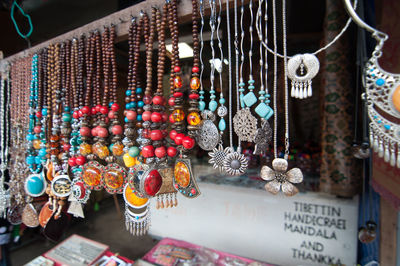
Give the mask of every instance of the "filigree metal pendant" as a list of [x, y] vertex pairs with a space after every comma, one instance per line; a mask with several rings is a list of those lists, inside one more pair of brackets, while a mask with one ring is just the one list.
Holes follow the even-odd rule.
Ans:
[[317, 74], [319, 70], [320, 65], [318, 59], [315, 55], [311, 54], [298, 54], [289, 59], [287, 66], [288, 66], [288, 76], [291, 80], [292, 85], [291, 92], [291, 96], [295, 98], [303, 99], [312, 96], [312, 80]]
[[90, 196], [91, 190], [85, 187], [84, 183], [79, 178], [75, 178], [72, 182], [71, 184], [72, 188], [72, 192], [71, 194], [74, 199], [78, 202], [85, 205]]
[[223, 167], [226, 173], [230, 175], [235, 176], [244, 174], [246, 170], [248, 167], [248, 161], [246, 157], [242, 154], [238, 152], [231, 149], [229, 153], [225, 156], [223, 163]]
[[230, 147], [228, 147], [224, 149], [222, 145], [220, 144], [219, 143], [218, 147], [213, 149], [211, 153], [210, 151], [208, 154], [210, 157], [209, 163], [212, 164], [214, 169], [219, 169], [220, 172], [224, 172], [224, 160], [226, 156], [229, 152], [230, 151]]
[[275, 195], [281, 190], [287, 196], [291, 196], [296, 195], [299, 191], [293, 184], [301, 183], [303, 180], [303, 174], [299, 168], [292, 168], [291, 170], [287, 171], [288, 166], [288, 162], [284, 159], [280, 158], [275, 158], [272, 163], [272, 169], [267, 166], [263, 166], [261, 170], [261, 178], [269, 182], [265, 186], [266, 190]]
[[250, 109], [248, 108], [243, 108], [236, 113], [233, 119], [234, 129], [235, 132], [241, 141], [253, 142], [257, 132], [257, 118], [252, 115]]
[[254, 154], [258, 155], [265, 154], [266, 151], [272, 138], [272, 130], [267, 120], [263, 119], [261, 121], [261, 128], [257, 129], [257, 133], [254, 140], [255, 145]]
[[123, 192], [124, 186], [127, 182], [128, 181], [127, 174], [125, 168], [116, 163], [109, 163], [111, 164], [107, 164], [104, 168], [104, 171], [102, 175], [102, 185], [107, 192], [111, 194], [115, 194], [116, 193], [120, 194]]
[[197, 130], [196, 140], [200, 148], [207, 151], [214, 149], [218, 144], [220, 140], [220, 135], [218, 129], [215, 125], [211, 120], [203, 120], [201, 126], [200, 125], [198, 132]]

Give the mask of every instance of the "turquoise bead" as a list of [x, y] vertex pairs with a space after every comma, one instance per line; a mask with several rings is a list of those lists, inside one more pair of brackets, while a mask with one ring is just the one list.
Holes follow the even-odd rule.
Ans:
[[128, 152], [129, 154], [129, 156], [133, 157], [137, 157], [140, 153], [140, 151], [138, 147], [134, 146], [132, 147], [130, 147]]
[[246, 85], [244, 84], [246, 83], [243, 82], [239, 83], [240, 88], [241, 87], [244, 87]]
[[126, 96], [131, 96], [132, 95], [132, 91], [131, 90], [127, 90], [126, 92]]
[[255, 107], [255, 112], [262, 118], [264, 118], [268, 120], [273, 114], [273, 111], [271, 107], [266, 104], [262, 102], [263, 103], [258, 104], [256, 108]]
[[262, 90], [263, 91], [259, 91], [260, 96], [261, 95], [264, 95], [266, 92]]
[[224, 103], [225, 105], [225, 99], [224, 98], [220, 98], [219, 103], [223, 105]]
[[29, 141], [33, 141], [34, 139], [34, 135], [32, 134], [28, 134], [26, 137], [27, 140]]
[[199, 101], [199, 107], [200, 111], [204, 111], [206, 106], [206, 103], [203, 101]]
[[31, 156], [27, 156], [26, 159], [26, 163], [29, 165], [33, 165], [35, 162], [35, 157], [30, 155]]
[[252, 79], [251, 79], [247, 82], [250, 84], [254, 84], [256, 82]]
[[252, 91], [248, 93], [243, 97], [243, 100], [247, 107], [249, 107], [253, 105], [257, 102], [257, 98], [253, 92]]
[[43, 178], [42, 178], [38, 175], [33, 175], [29, 177], [26, 182], [25, 187], [28, 193], [32, 195], [38, 196], [44, 192], [45, 182]]
[[136, 88], [136, 94], [141, 94], [142, 92], [142, 88], [138, 87], [140, 88]]
[[46, 155], [47, 153], [45, 148], [41, 148], [38, 153], [38, 155], [42, 157]]
[[391, 128], [391, 126], [386, 124], [385, 126], [384, 124], [384, 128], [387, 130], [390, 130]]
[[64, 113], [62, 116], [62, 121], [65, 122], [70, 122], [71, 120], [71, 115], [68, 113]]
[[35, 164], [40, 165], [41, 163], [41, 157], [40, 156], [36, 156], [35, 159]]
[[136, 119], [138, 120], [136, 121], [142, 121], [142, 115], [140, 114], [138, 114]]
[[219, 122], [218, 127], [220, 131], [224, 131], [226, 128], [226, 123], [224, 119], [222, 117], [221, 120]]
[[83, 143], [81, 142], [83, 142], [81, 137], [79, 136], [77, 139], [77, 144], [79, 145]]
[[256, 88], [252, 85], [251, 85], [249, 86], [248, 87], [249, 90], [254, 90]]
[[377, 86], [383, 86], [385, 84], [385, 80], [381, 78], [380, 78], [378, 79], [377, 79], [375, 83], [376, 83]]
[[217, 108], [218, 107], [218, 103], [214, 100], [212, 100], [211, 102], [210, 100], [209, 107], [210, 111], [214, 112]]
[[241, 108], [244, 108], [245, 106], [244, 101], [243, 97], [244, 99], [244, 95], [242, 94], [240, 94], [239, 98], [240, 96], [240, 104]]
[[143, 101], [139, 101], [137, 104], [138, 107], [141, 108], [144, 106], [144, 102]]

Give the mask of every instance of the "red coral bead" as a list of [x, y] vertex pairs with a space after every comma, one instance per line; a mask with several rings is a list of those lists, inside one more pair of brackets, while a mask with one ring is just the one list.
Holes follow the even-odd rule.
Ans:
[[199, 73], [199, 67], [194, 66], [192, 69], [192, 72], [195, 73]]
[[175, 137], [174, 142], [175, 140], [176, 145], [182, 145], [183, 140], [185, 137], [185, 135], [181, 133], [178, 133]]
[[179, 66], [175, 66], [174, 68], [174, 72], [177, 73], [181, 71], [181, 68]]
[[163, 134], [162, 134], [161, 130], [152, 130], [150, 134], [150, 136], [151, 140], [156, 141], [161, 140], [163, 138]]
[[176, 98], [179, 98], [183, 96], [183, 93], [181, 92], [176, 92], [172, 95]]
[[98, 104], [98, 105], [95, 106], [96, 109], [98, 113], [99, 112], [100, 112], [101, 107], [102, 106]]
[[112, 128], [112, 133], [115, 135], [121, 135], [123, 131], [122, 127], [120, 126], [122, 125], [114, 125]]
[[167, 113], [162, 113], [162, 120], [164, 124], [168, 119], [168, 117]]
[[76, 158], [74, 157], [72, 157], [68, 159], [68, 163], [70, 167], [71, 166], [72, 167], [77, 165], [76, 160]]
[[175, 157], [177, 153], [177, 149], [174, 147], [170, 147], [167, 149], [167, 153], [169, 157]]
[[149, 105], [147, 104], [151, 104], [152, 100], [152, 97], [147, 95], [143, 97], [143, 100], [144, 104]]
[[159, 96], [156, 96], [152, 99], [153, 103], [153, 104], [158, 105], [163, 105], [164, 101], [163, 97]]
[[145, 121], [150, 121], [151, 119], [151, 115], [153, 114], [149, 111], [146, 111], [142, 113], [142, 120]]
[[78, 116], [81, 117], [82, 117], [84, 113], [83, 114], [82, 110], [78, 110]]
[[155, 150], [155, 153], [156, 157], [161, 158], [166, 156], [167, 152], [165, 147], [163, 146], [159, 147], [158, 146]]
[[111, 119], [115, 119], [116, 118], [115, 111], [111, 110], [108, 114], [108, 118]]
[[199, 95], [197, 94], [190, 94], [189, 97], [191, 99], [197, 100], [199, 97]]
[[105, 106], [103, 106], [100, 108], [100, 112], [105, 115], [106, 114], [108, 114], [109, 109]]
[[77, 119], [81, 116], [79, 116], [79, 112], [78, 111], [74, 111], [73, 114], [73, 118], [75, 119]]
[[182, 144], [185, 149], [191, 149], [193, 148], [195, 144], [195, 140], [192, 138], [188, 136], [185, 136], [182, 141]]
[[83, 106], [81, 110], [83, 114], [89, 114], [90, 110], [90, 107], [88, 106], [84, 106], [84, 108]]
[[76, 158], [76, 164], [81, 165], [85, 164], [86, 160], [86, 158], [84, 156], [80, 155], [77, 157]]
[[112, 111], [117, 112], [119, 110], [120, 106], [116, 103], [114, 103], [113, 105], [112, 103], [111, 109]]
[[108, 137], [108, 130], [106, 128], [102, 127], [98, 127], [97, 132], [97, 133], [99, 137], [104, 138]]
[[175, 99], [176, 98], [173, 97], [169, 98], [168, 103], [170, 106], [174, 106], [175, 104]]
[[126, 118], [131, 121], [135, 120], [137, 116], [136, 112], [131, 110], [130, 110], [126, 112]]
[[91, 109], [91, 113], [92, 115], [96, 115], [98, 111], [97, 111], [95, 107], [92, 107]]
[[63, 150], [65, 151], [69, 151], [71, 147], [71, 145], [67, 143], [64, 143], [63, 146]]
[[41, 126], [35, 126], [34, 129], [34, 133], [39, 134], [42, 130]]
[[170, 139], [175, 140], [176, 135], [178, 134], [176, 130], [171, 130], [169, 134]]
[[142, 149], [142, 155], [146, 158], [153, 157], [154, 155], [154, 147], [151, 145], [146, 145], [148, 146], [144, 146]]
[[43, 112], [39, 111], [37, 112], [36, 113], [36, 117], [38, 118], [42, 118], [42, 113]]
[[151, 121], [155, 123], [158, 123], [162, 121], [162, 116], [161, 114], [157, 112], [153, 112], [151, 115]]
[[86, 137], [90, 136], [91, 132], [91, 129], [88, 127], [83, 127], [80, 129], [80, 133], [81, 135]]

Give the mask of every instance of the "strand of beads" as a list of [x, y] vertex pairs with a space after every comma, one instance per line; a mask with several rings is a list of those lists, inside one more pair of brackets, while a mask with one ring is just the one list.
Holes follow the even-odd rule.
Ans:
[[201, 118], [199, 112], [199, 95], [198, 90], [200, 86], [199, 71], [200, 71], [199, 66], [199, 48], [198, 25], [198, 5], [197, 0], [192, 0], [192, 27], [193, 49], [193, 58], [192, 77], [190, 81], [190, 85], [189, 102], [190, 106], [188, 110], [189, 112], [187, 117], [188, 127], [187, 127], [189, 135], [193, 137], [195, 136], [198, 129], [198, 125], [201, 123]]
[[47, 105], [47, 70], [46, 72], [47, 66], [47, 49], [43, 49], [40, 53], [39, 59], [40, 65], [38, 72], [38, 84], [39, 88], [38, 103], [38, 108], [36, 112], [37, 122], [34, 130], [37, 136], [40, 140], [40, 148], [38, 156], [41, 158], [41, 162], [42, 166], [46, 163], [47, 159], [46, 157], [47, 153], [46, 148], [46, 141], [47, 143], [46, 137], [48, 112]]
[[28, 146], [27, 153], [26, 162], [28, 165], [31, 173], [38, 173], [42, 170], [41, 164], [40, 157], [36, 156], [37, 152], [40, 148], [40, 141], [34, 133], [35, 121], [36, 121], [35, 116], [35, 111], [38, 106], [37, 101], [38, 103], [38, 55], [34, 54], [32, 58], [31, 69], [31, 82], [30, 86], [29, 107], [29, 122], [28, 133], [26, 138], [28, 142]]

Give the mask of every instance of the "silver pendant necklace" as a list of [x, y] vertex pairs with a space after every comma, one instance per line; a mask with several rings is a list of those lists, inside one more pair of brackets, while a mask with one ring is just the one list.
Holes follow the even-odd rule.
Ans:
[[[312, 96], [312, 79], [318, 74], [320, 66], [318, 59], [316, 55], [325, 50], [335, 43], [343, 34], [348, 28], [351, 22], [351, 18], [349, 18], [345, 25], [337, 36], [330, 42], [323, 47], [312, 53], [298, 54], [290, 57], [286, 56], [286, 61], [288, 57], [289, 59], [287, 63], [287, 74], [291, 81], [291, 97], [299, 99], [304, 99]], [[274, 49], [269, 48], [267, 42], [263, 40], [261, 27], [257, 25], [257, 30], [260, 41], [267, 51], [281, 58], [285, 58], [285, 56], [279, 53]], [[354, 0], [354, 9], [357, 5], [357, 0]]]
[[[277, 194], [281, 190], [287, 196], [292, 196], [298, 193], [300, 191], [293, 185], [302, 182], [303, 178], [303, 174], [299, 168], [293, 168], [288, 171], [288, 158], [290, 145], [289, 142], [289, 120], [288, 95], [287, 64], [286, 31], [286, 1], [282, 0], [282, 7], [283, 49], [284, 57], [284, 84], [285, 104], [284, 108], [285, 112], [285, 153], [284, 158], [277, 158], [277, 151], [277, 103], [276, 99], [277, 97], [277, 54], [274, 53], [274, 108], [275, 113], [274, 138], [274, 154], [275, 158], [272, 162], [272, 168], [264, 165], [261, 170], [261, 178], [269, 182], [265, 186], [266, 190], [273, 194]], [[276, 0], [272, 0], [273, 10], [273, 27], [274, 49], [275, 53], [277, 51], [276, 32]]]
[[[244, 174], [248, 167], [248, 160], [241, 152], [240, 141], [239, 137], [239, 144], [236, 152], [233, 146], [233, 135], [232, 114], [233, 110], [232, 109], [232, 95], [233, 91], [232, 86], [232, 68], [231, 45], [230, 20], [229, 11], [229, 1], [227, 1], [226, 4], [227, 29], [228, 41], [228, 55], [229, 77], [229, 130], [230, 146], [227, 154], [223, 162], [223, 167], [226, 173], [233, 176], [240, 175]], [[237, 101], [237, 105], [239, 108], [239, 104]], [[236, 99], [239, 101], [239, 98]]]
[[[201, 112], [202, 117], [202, 121], [197, 132], [196, 136], [196, 140], [200, 148], [207, 151], [211, 151], [217, 146], [220, 141], [220, 135], [218, 129], [215, 125], [215, 117], [214, 113], [210, 110], [206, 109], [206, 104], [204, 101], [204, 93], [205, 93], [203, 85], [202, 78], [204, 70], [204, 65], [202, 57], [204, 45], [203, 33], [204, 25], [204, 5], [203, 0], [200, 0], [200, 13], [201, 19], [200, 42], [200, 63], [201, 67], [200, 76], [200, 95], [199, 108]], [[213, 60], [214, 58], [214, 51], [212, 38], [210, 42], [212, 48]], [[213, 36], [215, 28], [211, 27], [211, 35]], [[212, 96], [216, 96], [213, 93]]]

